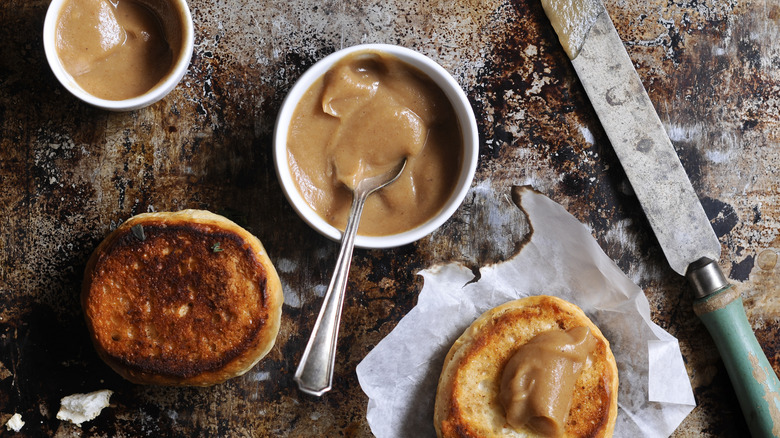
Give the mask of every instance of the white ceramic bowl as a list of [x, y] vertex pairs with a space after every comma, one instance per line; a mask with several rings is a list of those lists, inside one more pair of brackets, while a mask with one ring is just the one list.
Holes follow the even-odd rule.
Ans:
[[324, 236], [337, 241], [341, 239], [342, 231], [329, 224], [310, 207], [299, 191], [292, 175], [288, 161], [287, 146], [288, 131], [295, 108], [302, 97], [312, 84], [340, 60], [353, 53], [364, 51], [376, 51], [391, 54], [429, 76], [444, 92], [454, 109], [460, 126], [463, 146], [463, 158], [457, 184], [448, 200], [438, 214], [416, 228], [397, 234], [382, 236], [366, 236], [358, 234], [355, 241], [356, 246], [364, 248], [387, 248], [401, 246], [415, 241], [431, 233], [449, 219], [460, 205], [466, 195], [474, 176], [478, 159], [478, 133], [474, 114], [466, 95], [451, 75], [442, 67], [431, 59], [417, 52], [400, 46], [380, 44], [365, 44], [342, 49], [320, 60], [304, 73], [294, 85], [284, 100], [276, 121], [274, 136], [274, 159], [278, 177], [285, 195], [299, 216], [312, 227]]
[[181, 38], [178, 53], [169, 72], [160, 82], [147, 92], [139, 96], [122, 100], [109, 100], [96, 97], [83, 89], [65, 69], [57, 53], [56, 46], [56, 34], [57, 20], [64, 5], [67, 0], [53, 0], [50, 4], [45, 18], [43, 34], [43, 41], [47, 60], [54, 74], [62, 85], [73, 95], [83, 101], [93, 106], [112, 111], [130, 111], [148, 106], [162, 99], [178, 84], [186, 72], [192, 56], [194, 43], [194, 34], [192, 17], [186, 0], [140, 0], [142, 4], [148, 7], [160, 17], [169, 17], [162, 20], [163, 28], [169, 41], [172, 36], [168, 35], [174, 28]]

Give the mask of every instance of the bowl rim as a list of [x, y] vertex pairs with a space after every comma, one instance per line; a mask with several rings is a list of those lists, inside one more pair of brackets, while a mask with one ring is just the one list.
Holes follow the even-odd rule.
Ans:
[[46, 58], [51, 70], [62, 86], [75, 97], [90, 105], [110, 111], [131, 111], [148, 106], [162, 99], [180, 82], [189, 67], [194, 49], [194, 26], [192, 16], [186, 0], [167, 0], [178, 5], [183, 15], [183, 34], [181, 55], [177, 58], [171, 70], [164, 79], [142, 95], [122, 100], [110, 100], [97, 97], [85, 91], [65, 69], [57, 53], [56, 46], [56, 27], [58, 18], [66, 0], [52, 0], [48, 7], [44, 22], [43, 33], [43, 43]]
[[368, 249], [376, 249], [398, 247], [414, 242], [426, 236], [444, 224], [457, 210], [468, 193], [476, 171], [479, 151], [479, 142], [475, 116], [470, 103], [464, 91], [450, 73], [434, 60], [419, 52], [402, 46], [387, 44], [361, 44], [341, 49], [323, 58], [310, 67], [293, 85], [283, 101], [276, 119], [273, 136], [273, 156], [278, 178], [284, 194], [288, 201], [301, 219], [322, 235], [334, 241], [340, 241], [343, 232], [328, 223], [310, 207], [298, 190], [290, 169], [286, 147], [289, 124], [298, 101], [314, 82], [340, 60], [353, 53], [375, 51], [390, 54], [411, 65], [424, 73], [439, 86], [451, 103], [458, 119], [463, 140], [463, 153], [462, 164], [456, 185], [449, 199], [438, 213], [426, 222], [410, 230], [395, 234], [380, 236], [367, 236], [358, 234], [355, 239], [355, 246]]

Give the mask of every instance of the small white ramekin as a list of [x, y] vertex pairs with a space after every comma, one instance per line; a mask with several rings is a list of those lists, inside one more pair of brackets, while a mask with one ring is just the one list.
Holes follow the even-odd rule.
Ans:
[[342, 49], [320, 60], [304, 73], [294, 85], [283, 102], [275, 124], [273, 152], [276, 170], [283, 192], [298, 215], [313, 228], [324, 236], [336, 241], [341, 239], [342, 231], [329, 224], [311, 208], [299, 191], [292, 175], [288, 160], [287, 145], [288, 131], [295, 108], [302, 97], [314, 82], [328, 71], [332, 66], [345, 57], [355, 52], [368, 51], [381, 52], [393, 55], [424, 73], [441, 88], [453, 107], [460, 126], [463, 147], [462, 162], [457, 184], [448, 200], [438, 214], [416, 228], [397, 234], [382, 236], [366, 236], [358, 234], [355, 241], [355, 245], [362, 248], [388, 248], [401, 246], [415, 241], [431, 233], [449, 219], [461, 204], [471, 185], [477, 165], [479, 143], [475, 117], [467, 97], [457, 82], [446, 70], [433, 60], [413, 50], [399, 46], [382, 44], [365, 44]]
[[[96, 97], [83, 89], [65, 69], [57, 53], [56, 44], [56, 30], [58, 18], [66, 0], [54, 0], [50, 3], [45, 19], [43, 33], [43, 40], [46, 57], [52, 71], [63, 87], [80, 100], [99, 108], [112, 111], [129, 111], [139, 109], [150, 105], [162, 99], [180, 82], [187, 70], [192, 56], [194, 45], [194, 27], [192, 17], [186, 0], [159, 0], [155, 1], [145, 0], [141, 2], [157, 13], [157, 8], [165, 8], [171, 10], [174, 18], [180, 24], [181, 36], [180, 49], [169, 72], [160, 82], [147, 92], [139, 96], [122, 100], [109, 100]], [[167, 25], [163, 20], [163, 27]]]

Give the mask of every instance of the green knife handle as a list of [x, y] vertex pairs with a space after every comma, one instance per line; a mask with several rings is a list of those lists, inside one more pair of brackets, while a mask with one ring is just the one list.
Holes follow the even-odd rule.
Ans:
[[763, 352], [747, 319], [740, 294], [730, 284], [720, 290], [705, 297], [697, 299], [694, 304], [694, 309], [710, 333], [723, 360], [753, 438], [766, 437], [780, 437], [780, 383], [777, 376]]

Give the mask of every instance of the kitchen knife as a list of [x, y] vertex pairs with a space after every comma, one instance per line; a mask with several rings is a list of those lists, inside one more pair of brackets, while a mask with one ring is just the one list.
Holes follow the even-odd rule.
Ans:
[[580, 80], [627, 175], [671, 267], [690, 281], [696, 294], [694, 309], [712, 336], [723, 360], [753, 437], [780, 436], [780, 382], [757, 341], [747, 319], [740, 295], [726, 279], [718, 265], [721, 247], [709, 221], [612, 22], [600, 0], [541, 0], [546, 12], [570, 58]]

